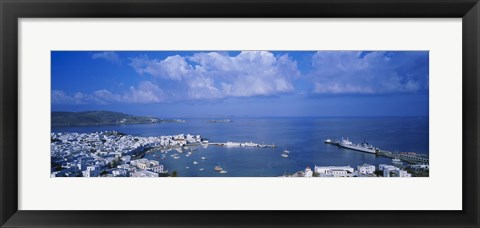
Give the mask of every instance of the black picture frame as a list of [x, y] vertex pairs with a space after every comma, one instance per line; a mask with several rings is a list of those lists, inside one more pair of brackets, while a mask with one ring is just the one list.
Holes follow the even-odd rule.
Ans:
[[[1, 88], [0, 99], [0, 163], [0, 227], [188, 227], [323, 227], [479, 227], [479, 166], [479, 107], [480, 5], [477, 0], [256, 0], [145, 0], [141, 1], [129, 0], [110, 1], [106, 0], [0, 0], [1, 27], [0, 84]], [[288, 17], [331, 17], [392, 18], [396, 17], [409, 18], [462, 18], [463, 52], [462, 100], [463, 110], [462, 128], [463, 134], [462, 168], [463, 210], [459, 211], [30, 211], [18, 210], [18, 182], [17, 178], [18, 124], [18, 18], [83, 18], [166, 17], [211, 17], [215, 18], [238, 17]]]

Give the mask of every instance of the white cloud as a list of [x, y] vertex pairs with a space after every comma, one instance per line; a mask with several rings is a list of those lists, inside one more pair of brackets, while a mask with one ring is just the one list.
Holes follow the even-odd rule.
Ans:
[[92, 54], [92, 59], [104, 59], [111, 62], [119, 64], [121, 63], [121, 60], [119, 56], [116, 52], [108, 51], [104, 52], [101, 52]]
[[72, 94], [68, 94], [61, 90], [52, 90], [51, 95], [51, 100], [52, 104], [102, 104], [125, 103], [155, 103], [165, 101], [165, 96], [163, 91], [156, 85], [149, 81], [141, 81], [137, 87], [131, 86], [128, 91], [122, 94], [116, 94], [104, 89], [95, 91], [93, 93], [89, 94], [79, 92]]
[[131, 103], [155, 103], [160, 102], [165, 100], [165, 96], [162, 90], [155, 84], [149, 81], [142, 81], [144, 82], [140, 82], [138, 86], [136, 87], [131, 86], [128, 93], [126, 93], [123, 97], [124, 101]]
[[159, 77], [176, 80], [180, 80], [187, 74], [192, 70], [190, 65], [186, 62], [185, 58], [178, 55], [170, 56], [163, 60], [151, 60], [146, 56], [131, 58], [131, 62], [130, 65], [135, 69], [137, 73], [142, 74], [148, 74]]
[[170, 56], [162, 60], [154, 59], [150, 59], [146, 56], [143, 56], [131, 59], [131, 66], [140, 74], [148, 74], [158, 78], [176, 81], [186, 87], [187, 93], [186, 92], [187, 99], [197, 99], [231, 97], [242, 97], [264, 95], [272, 95], [291, 92], [294, 88], [290, 80], [300, 75], [297, 67], [297, 63], [287, 56], [289, 55], [275, 56], [270, 52], [264, 51], [244, 51], [235, 56], [230, 56], [226, 53], [216, 52], [210, 52], [196, 53], [192, 56]]
[[60, 90], [52, 90], [51, 95], [51, 102], [55, 104], [79, 104], [79, 102], [72, 96], [65, 93], [64, 91]]
[[342, 51], [322, 51], [316, 53], [312, 58], [312, 71], [309, 76], [313, 83], [313, 92], [320, 94], [366, 94], [389, 93], [395, 93], [418, 92], [424, 90], [428, 90], [428, 52], [385, 52], [377, 51], [362, 55], [362, 52]]

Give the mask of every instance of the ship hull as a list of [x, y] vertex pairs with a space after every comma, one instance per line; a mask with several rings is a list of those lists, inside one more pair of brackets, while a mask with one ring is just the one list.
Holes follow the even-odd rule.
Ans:
[[362, 152], [375, 154], [376, 152], [376, 150], [372, 149], [364, 148], [352, 145], [345, 145], [340, 143], [340, 144], [337, 145], [343, 148], [354, 150]]

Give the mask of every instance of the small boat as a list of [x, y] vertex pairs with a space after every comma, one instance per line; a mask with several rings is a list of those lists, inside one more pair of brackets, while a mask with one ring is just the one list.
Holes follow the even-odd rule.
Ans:
[[200, 168], [199, 171], [204, 171], [204, 168]]
[[282, 153], [281, 156], [285, 158], [288, 158], [288, 154], [284, 153]]
[[216, 171], [221, 171], [224, 169], [222, 167], [218, 165], [219, 166], [215, 166], [214, 169]]
[[197, 161], [193, 161], [193, 164], [196, 165], [199, 163]]
[[225, 170], [221, 170], [220, 173], [222, 174], [226, 174], [228, 172]]
[[287, 150], [286, 150], [284, 146], [284, 150], [283, 153], [285, 154], [289, 154], [291, 152]]
[[392, 163], [401, 164], [402, 164], [402, 163], [401, 159], [397, 158], [393, 158], [392, 161]]
[[188, 167], [184, 167], [187, 169], [191, 168], [187, 166]]
[[201, 157], [202, 160], [207, 160], [207, 157]]
[[191, 155], [187, 154], [186, 153], [186, 157], [189, 157]]

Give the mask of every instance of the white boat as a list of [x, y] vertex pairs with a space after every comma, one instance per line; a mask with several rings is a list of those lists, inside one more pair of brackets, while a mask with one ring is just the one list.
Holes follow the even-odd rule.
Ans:
[[204, 171], [204, 168], [200, 168], [199, 171]]
[[350, 141], [347, 139], [349, 138], [345, 139], [342, 138], [342, 140], [340, 143], [336, 144], [341, 147], [353, 150], [355, 150], [368, 153], [377, 153], [375, 152], [379, 149], [366, 142], [365, 141], [359, 144], [354, 144]]
[[402, 163], [401, 159], [397, 158], [393, 158], [392, 161], [392, 163], [398, 164], [402, 164], [403, 162]]
[[188, 167], [184, 167], [187, 169], [191, 168], [187, 166]]
[[216, 171], [221, 171], [224, 169], [222, 167], [218, 165], [219, 166], [215, 166], [214, 169]]
[[197, 161], [193, 161], [193, 164], [196, 165], [199, 163]]
[[227, 173], [227, 171], [225, 170], [221, 170], [220, 173], [223, 174]]
[[324, 143], [332, 143], [332, 140], [331, 139], [328, 139], [324, 140]]
[[243, 144], [245, 147], [257, 147], [258, 145], [258, 144], [251, 142], [247, 142]]
[[281, 156], [285, 158], [288, 158], [288, 154], [282, 153]]
[[202, 160], [207, 160], [207, 157], [201, 157]]

